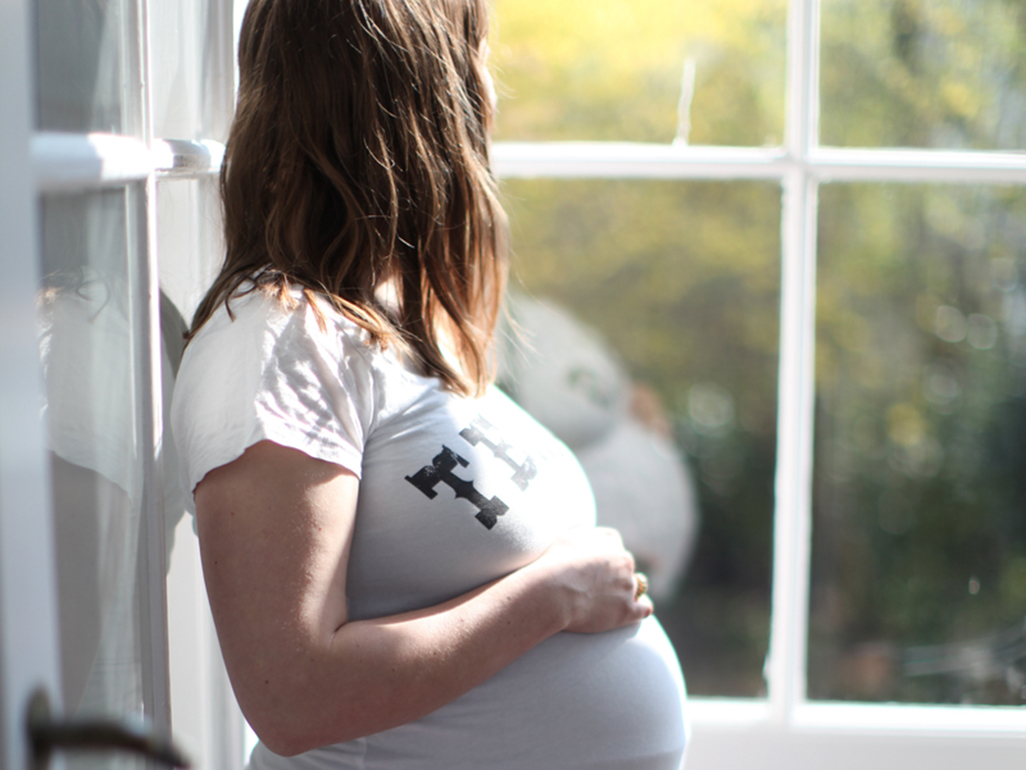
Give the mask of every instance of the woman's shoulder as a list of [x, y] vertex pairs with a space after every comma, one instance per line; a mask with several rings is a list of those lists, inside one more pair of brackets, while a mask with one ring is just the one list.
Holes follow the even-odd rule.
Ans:
[[387, 367], [382, 351], [357, 324], [334, 309], [326, 299], [311, 298], [298, 291], [285, 301], [274, 294], [256, 289], [236, 296], [217, 308], [188, 344], [182, 362], [176, 387], [176, 401], [191, 395], [190, 401], [240, 401], [249, 404], [263, 400], [307, 399], [324, 401], [341, 387], [349, 400], [364, 401], [376, 389], [374, 383]]
[[340, 465], [359, 475], [362, 450], [380, 415], [382, 402], [377, 352], [357, 325], [329, 307], [317, 308], [301, 295], [290, 303], [258, 290], [237, 296], [217, 309], [193, 337], [185, 351], [174, 391], [171, 414], [173, 436], [187, 465], [186, 489], [193, 489], [205, 473], [238, 457], [248, 446], [265, 439]]
[[336, 310], [326, 298], [306, 295], [300, 290], [293, 290], [286, 299], [258, 288], [251, 288], [232, 297], [217, 307], [203, 326], [196, 333], [186, 349], [221, 349], [225, 352], [251, 353], [263, 350], [261, 343], [272, 343], [284, 336], [288, 336], [292, 342], [301, 346], [330, 349], [345, 346], [360, 350], [366, 357], [378, 352], [365, 333], [355, 322]]
[[374, 342], [367, 331], [335, 308], [327, 298], [306, 295], [296, 290], [286, 302], [274, 294], [257, 289], [235, 297], [220, 305], [189, 342], [182, 363], [183, 374], [208, 380], [212, 371], [221, 371], [233, 379], [247, 375], [264, 380], [281, 378], [300, 387], [308, 387], [312, 382], [335, 381], [345, 373], [367, 386], [370, 380], [394, 381], [404, 377], [403, 366], [393, 351]]

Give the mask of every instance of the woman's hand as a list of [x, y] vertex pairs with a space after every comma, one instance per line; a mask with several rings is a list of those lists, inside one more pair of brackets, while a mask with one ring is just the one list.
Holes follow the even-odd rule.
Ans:
[[646, 594], [635, 600], [637, 583], [633, 556], [625, 549], [618, 531], [607, 527], [587, 528], [581, 527], [565, 532], [538, 560], [524, 568], [525, 571], [541, 571], [567, 612], [567, 624], [564, 630], [585, 633], [603, 632], [638, 622], [652, 614], [654, 607]]

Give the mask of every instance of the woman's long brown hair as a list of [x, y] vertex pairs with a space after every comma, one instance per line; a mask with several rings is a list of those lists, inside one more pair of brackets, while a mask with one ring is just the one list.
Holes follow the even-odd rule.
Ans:
[[[506, 221], [487, 162], [491, 108], [480, 51], [487, 34], [487, 0], [251, 0], [243, 22], [239, 47], [240, 89], [220, 178], [227, 255], [220, 273], [195, 314], [191, 335], [205, 323], [220, 304], [256, 286], [290, 303], [293, 286], [321, 294], [383, 346], [393, 345], [456, 393], [479, 394], [492, 377], [489, 351], [506, 278]], [[452, 364], [443, 352], [447, 347], [457, 358]], [[385, 285], [393, 299], [381, 298]]]

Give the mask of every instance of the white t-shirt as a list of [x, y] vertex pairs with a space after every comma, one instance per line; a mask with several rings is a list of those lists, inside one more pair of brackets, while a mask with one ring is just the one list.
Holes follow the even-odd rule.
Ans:
[[[367, 344], [365, 333], [322, 301], [326, 329], [305, 300], [292, 312], [259, 291], [232, 301], [233, 322], [222, 307], [187, 347], [177, 382], [171, 423], [182, 461], [185, 488], [191, 491], [206, 473], [239, 457], [249, 445], [267, 439], [348, 468], [361, 480], [347, 581], [348, 615], [353, 620], [388, 615], [441, 603], [533, 561], [568, 527], [594, 522], [594, 503], [587, 480], [570, 451], [496, 388], [473, 400], [444, 391], [438, 379], [411, 372], [392, 351]], [[477, 688], [420, 720], [370, 736], [284, 759], [258, 745], [250, 762], [254, 770], [346, 768], [404, 770], [571, 768], [678, 770], [685, 749], [684, 689], [678, 661], [658, 622], [652, 617], [640, 624], [604, 634], [557, 633]]]

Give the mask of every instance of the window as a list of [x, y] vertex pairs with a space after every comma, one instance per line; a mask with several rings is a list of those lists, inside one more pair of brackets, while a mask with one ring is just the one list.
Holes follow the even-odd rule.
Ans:
[[[146, 717], [165, 733], [174, 715], [175, 733], [202, 767], [241, 767], [242, 727], [219, 656], [200, 577], [194, 536], [184, 514], [170, 442], [162, 442], [163, 425], [183, 344], [184, 318], [190, 314], [217, 260], [217, 206], [213, 186], [234, 104], [232, 5], [218, 0], [100, 0], [93, 2], [38, 1], [9, 3], [14, 33], [28, 38], [7, 47], [3, 104], [4, 126], [32, 126], [31, 153], [39, 242], [36, 250], [27, 236], [3, 254], [5, 269], [25, 263], [40, 280], [13, 284], [19, 320], [42, 328], [17, 350], [42, 360], [46, 459], [18, 479], [7, 451], [3, 468], [8, 489], [47, 478], [49, 488], [35, 499], [38, 518], [52, 519], [57, 581], [54, 612], [61, 632], [56, 642], [62, 677], [48, 688], [56, 706], [69, 717]], [[38, 413], [38, 395], [17, 400], [4, 372], [4, 393], [7, 412]], [[17, 199], [20, 175], [5, 174], [1, 182], [6, 199]], [[37, 610], [42, 618], [55, 599], [42, 586]], [[23, 712], [11, 689], [2, 707], [7, 715]], [[3, 161], [23, 153], [21, 141], [6, 141]], [[102, 766], [142, 766], [142, 761], [104, 757]], [[31, 214], [7, 223], [12, 233], [34, 219]], [[33, 580], [22, 568], [10, 582], [22, 585]], [[35, 54], [34, 66], [17, 58], [27, 50]]]
[[[688, 767], [867, 766], [1009, 767], [1020, 761], [1026, 735], [1026, 604], [1022, 421], [1026, 395], [1022, 183], [1024, 69], [1022, 13], [1015, 3], [816, 0], [676, 4], [606, 0], [558, 4], [497, 0], [497, 38], [492, 54], [501, 84], [494, 165], [503, 182], [514, 233], [514, 291], [527, 293], [596, 336], [626, 374], [636, 407], [623, 410], [672, 442], [694, 486], [699, 523], [687, 576], [659, 605], [660, 618], [677, 647], [691, 692], [696, 733]], [[581, 439], [585, 468], [593, 446]], [[636, 476], [645, 470], [618, 455]]]
[[[659, 612], [680, 653], [692, 694], [694, 736], [688, 767], [1019, 767], [1026, 747], [1026, 519], [1022, 469], [1026, 460], [1026, 155], [1026, 17], [1014, 0], [735, 0], [686, 4], [661, 0], [496, 0], [498, 33], [492, 57], [503, 89], [493, 159], [504, 186], [515, 236], [514, 312], [522, 326], [555, 329], [578, 356], [564, 375], [585, 419], [561, 426], [597, 480], [635, 476], [653, 497], [631, 497], [638, 510], [692, 510], [693, 516], [656, 521], [657, 547], [638, 555], [665, 578]], [[3, 326], [6, 359], [0, 415], [0, 500], [5, 522], [28, 502], [42, 511], [44, 466], [70, 462], [24, 420], [39, 394], [33, 378], [36, 297], [69, 311], [96, 301], [81, 278], [101, 275], [109, 328], [121, 339], [76, 391], [85, 414], [120, 414], [125, 478], [85, 479], [117, 539], [113, 588], [126, 633], [100, 642], [113, 672], [133, 672], [93, 687], [121, 697], [118, 706], [184, 732], [205, 767], [240, 767], [238, 725], [205, 606], [194, 539], [186, 524], [175, 528], [168, 580], [159, 513], [177, 510], [163, 495], [159, 439], [175, 339], [165, 333], [191, 314], [216, 266], [219, 251], [214, 182], [233, 102], [232, 42], [245, 0], [25, 0], [6, 3], [15, 22], [34, 17], [34, 47], [17, 37], [17, 22], [0, 28], [0, 145], [5, 306], [20, 323]], [[0, 539], [4, 613], [33, 560]], [[41, 244], [34, 248], [21, 152], [33, 111], [31, 157]], [[504, 383], [525, 403], [534, 398], [528, 369], [504, 371]], [[27, 676], [10, 655], [4, 651], [6, 690]], [[25, 255], [35, 252], [49, 285], [29, 276]], [[36, 90], [29, 89], [28, 54], [36, 48]], [[673, 569], [691, 551], [682, 591]], [[2, 703], [9, 735], [18, 704]], [[67, 680], [65, 693], [91, 686]]]

